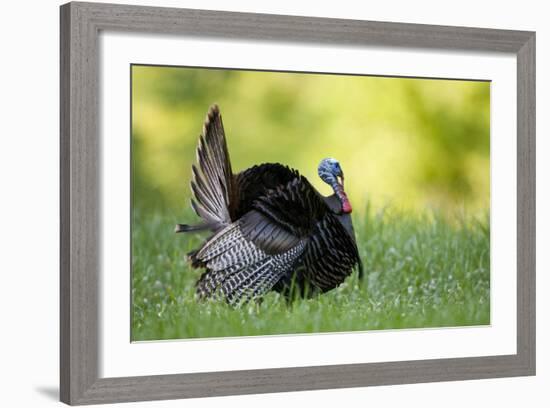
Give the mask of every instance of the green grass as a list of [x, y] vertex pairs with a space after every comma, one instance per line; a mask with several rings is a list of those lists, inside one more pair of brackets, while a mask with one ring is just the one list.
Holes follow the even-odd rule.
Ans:
[[184, 254], [200, 244], [205, 235], [173, 234], [174, 223], [194, 219], [190, 214], [176, 218], [169, 216], [148, 216], [135, 209], [132, 236], [132, 340], [146, 340], [260, 335], [452, 326], [485, 325], [490, 323], [490, 252], [488, 218], [461, 220], [446, 218], [432, 214], [421, 216], [400, 213], [392, 210], [376, 213], [367, 208], [362, 217], [355, 215], [354, 222], [359, 249], [365, 268], [365, 277], [360, 281], [355, 273], [336, 289], [310, 299], [295, 299], [289, 302], [276, 293], [270, 293], [261, 304], [253, 302], [238, 309], [231, 308], [223, 302], [198, 302], [194, 296], [194, 284], [200, 273], [187, 265]]

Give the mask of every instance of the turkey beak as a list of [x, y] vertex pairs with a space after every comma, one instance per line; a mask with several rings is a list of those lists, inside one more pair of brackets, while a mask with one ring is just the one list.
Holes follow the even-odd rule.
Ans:
[[342, 187], [344, 187], [344, 177], [343, 173], [339, 176], [337, 176], [337, 180]]

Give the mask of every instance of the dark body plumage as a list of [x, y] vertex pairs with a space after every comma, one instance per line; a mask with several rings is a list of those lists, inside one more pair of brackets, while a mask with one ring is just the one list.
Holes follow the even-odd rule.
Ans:
[[215, 105], [209, 109], [197, 151], [198, 167], [193, 166], [193, 179], [191, 186], [194, 197], [191, 204], [203, 223], [195, 226], [177, 225], [176, 232], [207, 230], [214, 232], [201, 247], [188, 254], [193, 267], [206, 268], [197, 283], [197, 292], [200, 297], [208, 298], [220, 293], [230, 304], [236, 304], [260, 297], [271, 289], [287, 293], [292, 284], [303, 291], [307, 287], [310, 293], [325, 292], [341, 284], [357, 264], [361, 273], [361, 265], [349, 212], [342, 214], [342, 206], [337, 196], [323, 197], [307, 180], [296, 171], [280, 164], [268, 163], [254, 166], [237, 174], [232, 171], [219, 108]]

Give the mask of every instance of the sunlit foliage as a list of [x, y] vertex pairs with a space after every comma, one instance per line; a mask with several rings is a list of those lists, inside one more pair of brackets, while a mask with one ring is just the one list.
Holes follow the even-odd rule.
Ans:
[[490, 84], [485, 82], [263, 72], [167, 67], [132, 66], [133, 205], [147, 209], [161, 209], [177, 214], [188, 204], [190, 171], [198, 136], [208, 107], [215, 102], [221, 107], [234, 169], [239, 170], [261, 162], [282, 162], [298, 169], [324, 194], [330, 191], [316, 176], [317, 163], [324, 157], [335, 157], [341, 162], [346, 176], [346, 186], [353, 204], [369, 201], [377, 208], [388, 204], [418, 211], [429, 207], [451, 212], [467, 210], [472, 213], [488, 208], [490, 183], [489, 154]]

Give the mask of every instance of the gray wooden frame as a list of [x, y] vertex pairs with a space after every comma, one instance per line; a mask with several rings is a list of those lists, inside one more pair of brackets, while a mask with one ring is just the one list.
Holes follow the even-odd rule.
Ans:
[[[518, 376], [535, 374], [535, 32], [393, 23], [181, 9], [86, 3], [69, 3], [61, 7], [61, 86], [60, 129], [61, 133], [60, 190], [61, 241], [60, 267], [60, 389], [61, 401], [70, 404], [84, 404], [305, 390]], [[373, 45], [514, 53], [517, 57], [517, 252], [517, 354], [498, 356], [254, 370], [119, 378], [99, 378], [98, 372], [99, 226], [99, 166], [100, 160], [98, 126], [98, 35], [101, 30], [267, 40], [351, 45], [356, 46]]]

